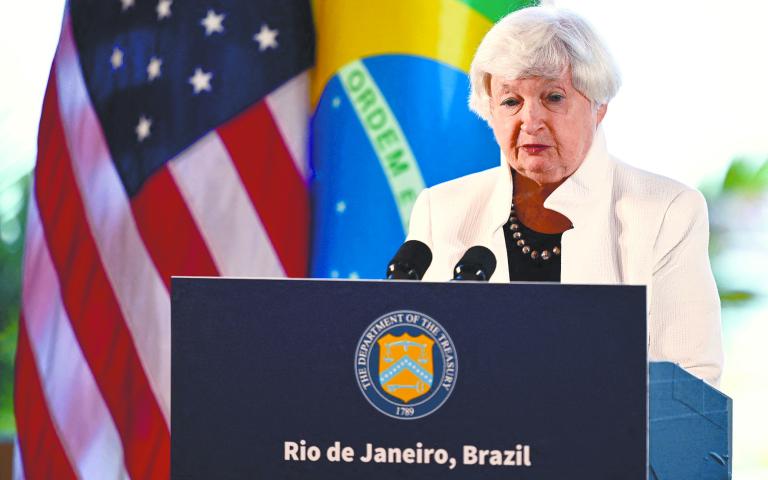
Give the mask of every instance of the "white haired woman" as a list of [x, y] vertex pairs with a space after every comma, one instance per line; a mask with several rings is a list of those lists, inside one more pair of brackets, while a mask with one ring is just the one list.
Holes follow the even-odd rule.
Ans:
[[485, 36], [475, 55], [470, 72], [470, 108], [489, 123], [501, 151], [501, 166], [425, 189], [417, 200], [411, 217], [409, 238], [424, 242], [432, 249], [433, 260], [424, 280], [446, 280], [452, 278], [452, 268], [469, 247], [480, 244], [492, 249], [498, 265], [490, 281], [548, 281], [568, 283], [641, 284], [648, 285], [649, 359], [672, 361], [716, 386], [723, 366], [719, 300], [708, 258], [708, 218], [705, 200], [699, 192], [672, 180], [625, 165], [608, 155], [600, 124], [620, 84], [619, 74], [603, 43], [584, 20], [569, 12], [550, 8], [534, 7], [517, 11], [501, 19]]

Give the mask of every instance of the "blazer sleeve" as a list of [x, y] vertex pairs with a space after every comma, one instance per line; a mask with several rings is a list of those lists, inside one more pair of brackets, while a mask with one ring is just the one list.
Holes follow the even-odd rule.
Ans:
[[719, 296], [708, 258], [709, 227], [706, 202], [700, 192], [693, 190], [684, 190], [670, 203], [661, 225], [654, 247], [655, 263], [650, 294], [649, 317], [649, 359], [663, 359], [673, 361], [693, 374], [715, 386], [719, 385], [724, 360], [723, 355]]

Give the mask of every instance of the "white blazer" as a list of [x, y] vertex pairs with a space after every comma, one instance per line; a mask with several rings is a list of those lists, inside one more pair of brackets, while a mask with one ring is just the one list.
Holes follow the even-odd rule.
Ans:
[[[699, 192], [680, 183], [618, 162], [607, 153], [603, 131], [598, 130], [591, 149], [579, 169], [551, 194], [543, 205], [568, 217], [574, 226], [562, 235], [561, 282], [569, 284], [634, 284], [647, 286], [649, 359], [674, 362], [713, 385], [718, 386], [723, 364], [719, 298], [708, 258], [708, 214], [705, 200]], [[513, 192], [512, 175], [503, 157], [500, 166], [424, 189], [418, 198], [411, 215], [408, 239], [420, 240], [432, 248], [433, 260], [423, 279], [429, 281], [444, 281], [452, 279], [452, 269], [469, 247], [480, 244], [488, 247], [496, 256], [497, 266], [490, 282], [509, 282], [509, 276], [504, 227], [508, 220]]]

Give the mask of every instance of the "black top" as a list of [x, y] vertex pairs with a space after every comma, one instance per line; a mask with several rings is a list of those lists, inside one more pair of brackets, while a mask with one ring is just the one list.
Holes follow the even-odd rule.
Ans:
[[[547, 261], [541, 260], [532, 260], [529, 254], [524, 254], [513, 238], [513, 234], [507, 223], [504, 227], [509, 269], [510, 281], [560, 282], [561, 274], [561, 255], [555, 255]], [[540, 252], [545, 249], [551, 251], [553, 247], [561, 244], [562, 234], [547, 234], [534, 231], [518, 221], [522, 235], [528, 245]]]

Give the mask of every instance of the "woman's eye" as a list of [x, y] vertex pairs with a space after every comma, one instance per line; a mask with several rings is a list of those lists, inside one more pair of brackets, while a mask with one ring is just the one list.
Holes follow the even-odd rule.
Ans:
[[504, 99], [501, 103], [502, 106], [514, 107], [518, 106], [520, 102], [516, 99], [512, 98]]
[[554, 103], [558, 103], [564, 100], [565, 96], [561, 94], [558, 93], [548, 94], [547, 99], [548, 101]]

